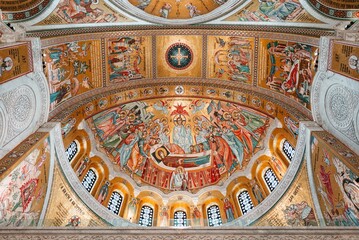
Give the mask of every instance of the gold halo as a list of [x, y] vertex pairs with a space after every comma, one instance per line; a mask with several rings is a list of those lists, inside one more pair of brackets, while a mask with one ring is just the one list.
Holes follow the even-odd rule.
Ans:
[[134, 113], [130, 113], [128, 116], [128, 120], [131, 122], [135, 120], [136, 117]]
[[127, 114], [125, 110], [121, 110], [123, 111], [120, 111], [119, 115], [121, 120], [125, 119], [127, 115]]
[[162, 119], [161, 117], [161, 121], [160, 119], [161, 123], [163, 123], [165, 125], [169, 124], [168, 123], [168, 119], [164, 117]]
[[231, 118], [231, 114], [228, 112], [224, 112], [223, 114], [223, 118], [226, 120], [230, 120]]
[[232, 118], [236, 120], [240, 118], [240, 114], [239, 110], [234, 110], [232, 113]]
[[207, 130], [209, 128], [210, 124], [208, 121], [204, 121], [203, 123], [202, 121], [202, 128]]
[[[183, 121], [182, 122], [186, 123], [186, 118], [182, 115], [175, 115], [175, 117], [173, 119], [174, 124], [177, 126], [179, 124], [177, 122], [179, 118]], [[182, 125], [184, 125], [183, 123]]]
[[163, 152], [165, 157], [167, 156], [167, 152], [164, 148], [160, 147], [161, 148], [156, 149], [155, 154], [157, 160], [163, 160], [161, 156], [158, 154], [161, 152]]

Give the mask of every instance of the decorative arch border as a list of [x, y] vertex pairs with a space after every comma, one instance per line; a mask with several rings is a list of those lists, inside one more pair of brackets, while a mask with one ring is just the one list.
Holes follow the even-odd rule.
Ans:
[[235, 9], [239, 10], [238, 9], [246, 0], [229, 0], [221, 6], [206, 14], [198, 16], [188, 19], [167, 19], [151, 15], [140, 9], [134, 6], [126, 0], [110, 0], [113, 4], [125, 12], [143, 20], [147, 21], [151, 23], [155, 23], [163, 25], [184, 25], [197, 24], [207, 22], [223, 15]]
[[308, 0], [305, 2], [308, 2], [311, 7], [321, 14], [334, 19], [344, 20], [347, 19], [354, 19], [359, 17], [359, 9], [345, 10], [347, 9], [339, 9], [331, 7], [328, 6], [322, 3], [315, 0]]
[[[288, 169], [286, 174], [274, 191], [255, 208], [244, 216], [240, 217], [233, 221], [223, 225], [226, 226], [242, 226], [251, 225], [260, 218], [274, 206], [278, 202], [289, 187], [294, 179], [302, 162], [303, 158], [306, 141], [306, 126], [302, 122], [300, 125], [299, 134], [296, 147], [296, 153], [294, 158]], [[107, 210], [107, 208], [97, 202], [95, 198], [91, 197], [87, 191], [82, 186], [78, 179], [78, 178], [68, 162], [66, 156], [60, 127], [58, 127], [55, 138], [55, 144], [57, 153], [59, 157], [59, 162], [64, 174], [68, 180], [70, 185], [82, 201], [96, 214], [105, 221], [111, 225], [116, 226], [139, 226], [131, 223], [116, 215]]]
[[52, 10], [56, 7], [60, 0], [44, 0], [37, 4], [37, 5], [30, 8], [29, 9], [16, 12], [10, 12], [6, 11], [2, 12], [2, 17], [4, 22], [18, 22], [27, 21], [39, 16], [44, 12], [46, 16], [51, 13]]

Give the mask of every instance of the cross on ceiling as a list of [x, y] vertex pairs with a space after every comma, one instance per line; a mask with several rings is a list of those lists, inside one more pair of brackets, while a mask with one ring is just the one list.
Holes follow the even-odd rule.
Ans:
[[170, 58], [174, 58], [177, 59], [178, 62], [178, 66], [181, 66], [181, 61], [183, 58], [187, 58], [187, 60], [189, 56], [187, 55], [182, 55], [181, 53], [181, 49], [182, 48], [178, 47], [178, 54], [170, 56], [172, 57]]

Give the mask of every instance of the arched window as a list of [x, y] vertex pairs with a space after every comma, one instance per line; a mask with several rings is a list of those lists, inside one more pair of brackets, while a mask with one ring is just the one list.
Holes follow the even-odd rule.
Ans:
[[265, 171], [264, 175], [264, 179], [267, 185], [271, 192], [272, 192], [279, 183], [279, 181], [277, 177], [271, 168], [269, 168]]
[[183, 227], [187, 226], [187, 215], [185, 211], [176, 211], [174, 214], [174, 226], [177, 227]]
[[207, 213], [208, 223], [210, 227], [218, 226], [222, 225], [222, 221], [220, 211], [218, 206], [216, 205], [212, 205], [207, 209]]
[[78, 152], [78, 146], [76, 141], [74, 140], [75, 141], [71, 142], [67, 149], [66, 148], [65, 152], [67, 156], [68, 161], [71, 162], [74, 158], [75, 156]]
[[93, 169], [89, 169], [89, 170], [82, 181], [82, 184], [88, 192], [92, 192], [91, 191], [97, 179], [97, 176], [94, 170]]
[[143, 205], [141, 209], [140, 215], [139, 222], [138, 224], [142, 226], [151, 227], [153, 223], [153, 208], [149, 207], [151, 206]]
[[109, 200], [107, 208], [112, 212], [117, 215], [119, 214], [121, 206], [123, 199], [122, 195], [118, 192], [117, 191], [113, 191]]
[[295, 153], [295, 149], [293, 147], [289, 142], [290, 141], [284, 140], [282, 147], [282, 150], [287, 158], [290, 160], [288, 161], [292, 161], [294, 157]]
[[246, 191], [242, 191], [238, 196], [238, 200], [240, 207], [241, 210], [243, 215], [244, 215], [252, 209], [254, 208], [254, 206], [250, 196], [248, 192], [248, 191], [244, 190]]

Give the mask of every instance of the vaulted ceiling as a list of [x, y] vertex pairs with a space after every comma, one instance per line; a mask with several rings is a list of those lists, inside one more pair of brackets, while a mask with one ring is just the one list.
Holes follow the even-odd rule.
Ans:
[[[94, 170], [101, 178], [92, 194], [103, 206], [110, 201], [110, 196], [101, 195], [105, 188], [116, 189], [123, 194], [129, 207], [117, 214], [130, 221], [137, 222], [130, 199], [138, 199], [164, 211], [180, 209], [194, 214], [197, 205], [204, 216], [207, 207], [214, 203], [229, 211], [220, 210], [228, 222], [245, 215], [241, 205], [235, 204], [240, 192], [247, 188], [253, 200], [252, 209], [268, 197], [280, 181], [291, 178], [286, 187], [297, 177], [295, 184], [307, 186], [302, 196], [309, 196], [308, 176], [301, 176], [304, 168], [295, 163], [295, 173], [291, 161], [291, 152], [285, 156], [284, 144], [293, 151], [299, 140], [299, 121], [313, 120], [311, 95], [313, 82], [318, 66], [320, 36], [334, 36], [334, 29], [343, 29], [358, 16], [359, 5], [350, 1], [312, 1], [296, 0], [274, 1], [204, 0], [198, 1], [180, 0], [61, 0], [49, 1], [31, 0], [16, 4], [9, 2], [0, 3], [3, 20], [15, 28], [26, 29], [27, 37], [41, 37], [43, 68], [50, 91], [50, 121], [60, 121], [66, 152], [74, 141], [81, 152], [70, 164], [73, 171], [68, 177], [84, 182], [87, 178], [85, 171]], [[268, 169], [272, 169], [273, 190], [264, 177]], [[282, 211], [284, 222], [290, 218], [290, 210]], [[265, 214], [258, 213], [247, 222], [252, 223]], [[157, 226], [168, 226], [167, 222], [157, 222]], [[306, 216], [311, 224], [316, 225], [315, 220]], [[283, 192], [276, 199], [267, 201], [277, 202]], [[207, 225], [203, 221], [195, 226]], [[306, 204], [313, 205], [310, 198]]]

